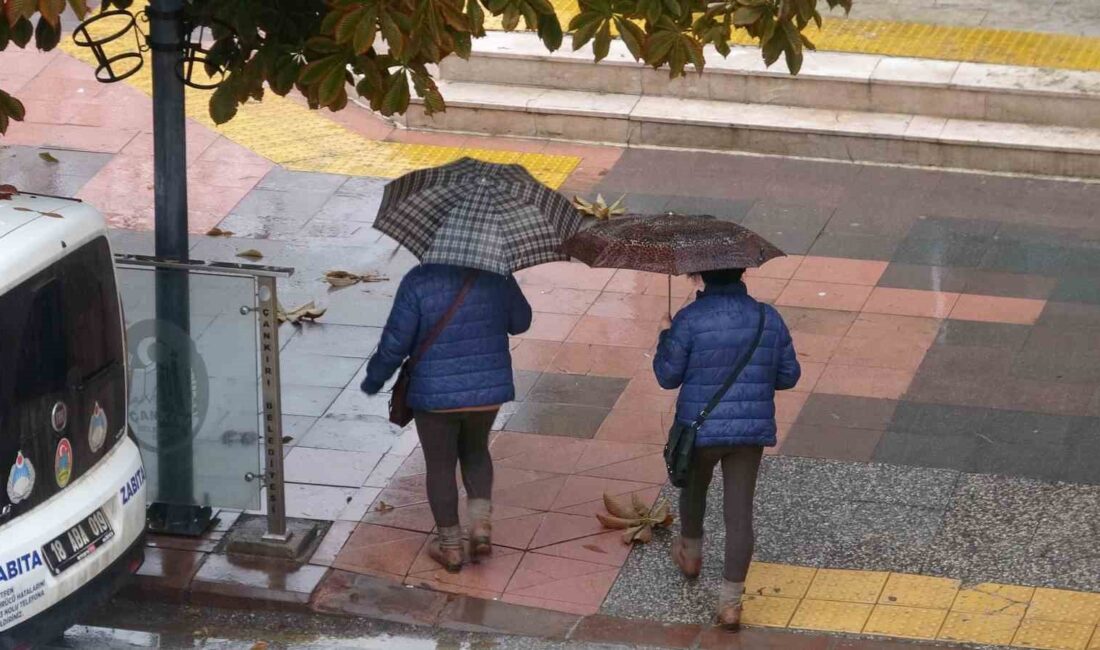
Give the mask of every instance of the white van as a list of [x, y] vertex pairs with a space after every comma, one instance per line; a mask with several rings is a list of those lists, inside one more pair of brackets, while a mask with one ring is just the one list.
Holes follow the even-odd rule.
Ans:
[[142, 564], [145, 520], [145, 478], [139, 451], [127, 429], [127, 381], [124, 331], [112, 257], [104, 220], [96, 210], [77, 200], [20, 193], [0, 185], [0, 484], [0, 622], [0, 649], [29, 648], [56, 637], [90, 607], [110, 596]]

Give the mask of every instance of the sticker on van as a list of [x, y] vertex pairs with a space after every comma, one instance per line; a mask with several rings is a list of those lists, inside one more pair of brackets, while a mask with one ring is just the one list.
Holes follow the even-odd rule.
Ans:
[[97, 453], [103, 446], [106, 440], [108, 425], [107, 416], [97, 401], [94, 405], [94, 409], [89, 424], [88, 440], [90, 449], [93, 453]]
[[26, 458], [21, 450], [17, 452], [16, 460], [10, 470], [6, 487], [7, 495], [11, 504], [15, 505], [27, 499], [33, 491], [35, 482], [35, 470], [30, 460]]
[[71, 444], [67, 438], [62, 438], [57, 446], [54, 465], [55, 477], [58, 487], [63, 488], [67, 486], [71, 478], [73, 466], [73, 453]]
[[43, 565], [43, 561], [38, 551], [35, 550], [7, 561], [0, 562], [0, 582], [12, 580], [26, 573], [30, 573]]

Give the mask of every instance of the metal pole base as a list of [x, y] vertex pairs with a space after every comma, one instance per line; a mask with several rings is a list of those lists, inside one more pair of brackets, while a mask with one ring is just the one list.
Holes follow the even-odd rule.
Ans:
[[157, 502], [150, 505], [147, 510], [147, 530], [153, 533], [194, 537], [200, 537], [219, 522], [210, 506], [181, 505]]
[[232, 555], [246, 555], [278, 558], [298, 562], [306, 561], [319, 542], [327, 528], [327, 523], [305, 519], [287, 519], [286, 524], [286, 533], [282, 535], [268, 533], [266, 516], [242, 515], [237, 521], [227, 535], [225, 553]]

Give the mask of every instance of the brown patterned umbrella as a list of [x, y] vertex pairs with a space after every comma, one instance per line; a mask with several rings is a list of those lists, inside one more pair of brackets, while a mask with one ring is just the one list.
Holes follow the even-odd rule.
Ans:
[[578, 232], [564, 243], [563, 252], [593, 267], [616, 268], [680, 275], [720, 269], [757, 267], [771, 259], [785, 255], [781, 250], [754, 232], [737, 224], [707, 216], [691, 216], [670, 213], [659, 215], [627, 215], [598, 222]]

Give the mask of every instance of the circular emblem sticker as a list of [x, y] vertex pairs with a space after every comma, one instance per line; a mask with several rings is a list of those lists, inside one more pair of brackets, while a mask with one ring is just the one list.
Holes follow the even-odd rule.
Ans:
[[72, 475], [73, 463], [73, 453], [70, 441], [66, 438], [62, 438], [57, 446], [55, 454], [55, 477], [57, 484], [60, 488], [66, 487], [70, 481]]
[[54, 431], [59, 433], [63, 431], [67, 425], [67, 419], [68, 415], [67, 411], [67, 407], [64, 402], [58, 401], [53, 407], [51, 415], [52, 425]]
[[95, 401], [93, 412], [89, 424], [88, 440], [90, 449], [94, 453], [98, 452], [103, 446], [105, 442], [108, 428], [107, 416], [99, 404]]
[[11, 504], [15, 505], [27, 499], [33, 491], [35, 480], [35, 471], [32, 463], [19, 450], [15, 462], [10, 470], [6, 487], [7, 495]]

